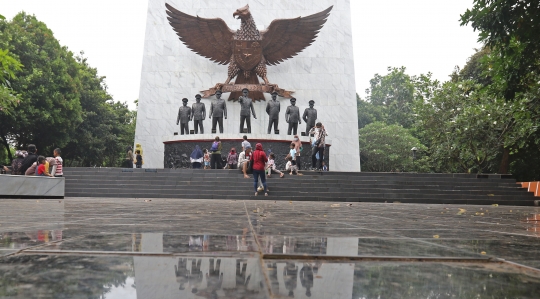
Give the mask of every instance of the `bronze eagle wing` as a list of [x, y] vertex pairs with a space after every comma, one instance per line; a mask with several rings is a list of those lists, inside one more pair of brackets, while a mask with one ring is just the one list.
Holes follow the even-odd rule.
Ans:
[[232, 55], [232, 42], [234, 38], [234, 31], [230, 30], [226, 23], [220, 18], [205, 18], [195, 17], [184, 13], [176, 9], [169, 4], [165, 4], [167, 9], [168, 19], [170, 24], [181, 40], [186, 46], [196, 53], [222, 65], [229, 63]]
[[266, 31], [261, 31], [263, 54], [266, 60], [266, 65], [275, 65], [298, 54], [314, 42], [320, 29], [323, 27], [333, 7], [331, 6], [324, 11], [305, 17], [301, 17], [290, 19], [277, 19], [272, 21]]

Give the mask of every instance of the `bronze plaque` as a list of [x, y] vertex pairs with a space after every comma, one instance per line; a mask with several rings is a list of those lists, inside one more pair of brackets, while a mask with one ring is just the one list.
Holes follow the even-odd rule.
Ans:
[[262, 49], [260, 41], [246, 41], [234, 40], [234, 58], [235, 62], [239, 65], [240, 69], [247, 71], [254, 70], [261, 61], [263, 57], [262, 54]]

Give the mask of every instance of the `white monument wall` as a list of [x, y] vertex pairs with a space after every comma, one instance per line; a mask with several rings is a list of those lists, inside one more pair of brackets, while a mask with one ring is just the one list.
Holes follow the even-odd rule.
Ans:
[[[187, 97], [189, 107], [194, 103], [196, 94], [226, 80], [227, 76], [227, 66], [219, 65], [193, 52], [181, 43], [166, 19], [165, 3], [169, 3], [180, 11], [205, 18], [222, 18], [233, 31], [240, 27], [240, 20], [234, 19], [232, 15], [235, 10], [247, 4], [260, 31], [266, 28], [272, 20], [280, 18], [292, 18], [314, 14], [334, 5], [329, 17], [314, 43], [298, 55], [276, 66], [268, 66], [268, 80], [284, 89], [293, 91], [302, 115], [310, 100], [314, 100], [319, 119], [328, 131], [327, 141], [331, 142], [330, 168], [334, 171], [359, 171], [359, 154], [355, 82], [351, 27], [350, 0], [231, 0], [227, 1], [207, 0], [149, 0], [148, 12], [135, 139], [144, 148], [145, 168], [163, 168], [164, 141], [183, 138], [172, 134], [180, 131], [176, 123], [178, 109], [182, 104], [180, 99]], [[240, 104], [231, 101], [227, 103], [228, 119], [224, 121], [224, 133], [222, 138], [233, 136], [241, 139], [242, 134], [238, 133]], [[254, 102], [257, 118], [252, 120], [252, 139], [266, 137], [268, 118], [265, 111], [266, 102]], [[287, 125], [284, 115], [290, 100], [278, 97], [281, 103], [281, 110], [279, 126], [280, 136], [272, 135], [289, 141], [292, 136], [287, 136]], [[200, 139], [214, 139], [211, 133], [211, 119], [204, 120], [205, 135], [200, 135]], [[208, 115], [211, 99], [203, 99]], [[298, 135], [306, 129], [303, 120], [298, 129]], [[227, 99], [229, 94], [225, 93], [222, 98]], [[210, 143], [200, 145], [208, 147]], [[189, 129], [193, 129], [192, 121]]]

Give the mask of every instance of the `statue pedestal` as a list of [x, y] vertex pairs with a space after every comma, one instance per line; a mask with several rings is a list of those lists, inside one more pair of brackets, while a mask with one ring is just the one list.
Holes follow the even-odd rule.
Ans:
[[[193, 135], [170, 136], [171, 138], [163, 141], [164, 145], [164, 168], [179, 168], [186, 167], [185, 160], [189, 161], [189, 156], [197, 144], [202, 149], [210, 149], [216, 135], [210, 134], [195, 134]], [[250, 143], [254, 150], [256, 143], [261, 143], [268, 156], [270, 149], [276, 156], [275, 162], [277, 168], [281, 170], [285, 169], [286, 162], [285, 158], [289, 152], [290, 146], [293, 136], [288, 140], [282, 137], [271, 134], [247, 134]], [[222, 157], [226, 158], [233, 146], [239, 154], [242, 150], [242, 138], [237, 134], [218, 134], [222, 143]], [[309, 137], [302, 136], [300, 139], [303, 145], [300, 158], [302, 171], [311, 168], [311, 146], [309, 141]], [[330, 154], [331, 140], [327, 138], [324, 158], [326, 165], [330, 168]]]

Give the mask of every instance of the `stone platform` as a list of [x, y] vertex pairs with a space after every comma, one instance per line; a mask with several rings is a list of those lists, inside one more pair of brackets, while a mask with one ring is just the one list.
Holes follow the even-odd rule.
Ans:
[[120, 298], [124, 299], [281, 298], [345, 299], [356, 298], [515, 298], [536, 299], [540, 293], [540, 226], [533, 218], [540, 213], [538, 207], [407, 204], [347, 203], [232, 200], [109, 198], [67, 198], [63, 200], [0, 200], [0, 298]]
[[56, 178], [37, 176], [6, 175], [4, 175], [3, 173], [0, 177], [0, 198], [63, 198], [65, 191], [65, 178]]

